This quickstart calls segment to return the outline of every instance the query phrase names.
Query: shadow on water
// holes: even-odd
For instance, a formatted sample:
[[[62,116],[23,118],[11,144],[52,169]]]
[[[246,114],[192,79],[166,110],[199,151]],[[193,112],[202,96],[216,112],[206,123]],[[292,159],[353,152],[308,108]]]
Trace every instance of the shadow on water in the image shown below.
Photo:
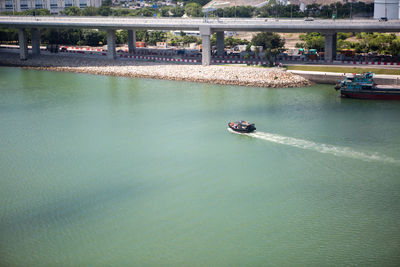
[[[85,217],[92,217],[101,216],[105,210],[110,209],[115,203],[130,199],[134,199],[142,195],[146,188],[142,185],[132,186],[121,185],[117,186],[108,186],[95,191],[92,191],[86,194],[82,193],[77,196],[70,196],[61,198],[56,201],[47,203],[36,207],[32,209],[25,210],[11,215],[3,215],[0,219],[0,235],[2,239],[9,235],[19,231],[19,229],[30,232],[34,230],[54,224],[61,225],[70,224],[83,219]]]
[[[11,67],[16,66],[43,67],[55,67],[59,66],[66,67],[80,67],[111,66],[115,65],[122,66],[145,66],[150,64],[153,65],[169,65],[173,64],[180,65],[191,65],[195,64],[198,65],[201,63],[192,63],[172,62],[164,63],[166,62],[154,61],[128,60],[118,58],[118,56],[116,60],[111,60],[105,57],[82,57],[72,56],[67,54],[63,55],[62,54],[50,55],[38,55],[38,56],[29,54],[28,60],[20,62],[19,57],[19,53],[15,53],[3,51],[0,51],[0,66],[7,66]]]

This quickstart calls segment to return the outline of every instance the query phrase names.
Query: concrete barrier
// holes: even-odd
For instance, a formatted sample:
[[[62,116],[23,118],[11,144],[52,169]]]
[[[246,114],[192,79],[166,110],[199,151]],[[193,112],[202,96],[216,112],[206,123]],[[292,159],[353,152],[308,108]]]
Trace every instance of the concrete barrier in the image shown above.
[[[338,73],[326,72],[304,71],[290,70],[287,72],[291,72],[295,74],[303,77],[311,81],[316,83],[327,84],[335,84],[339,81],[344,79],[346,75],[351,73]],[[400,85],[400,75],[375,75],[374,80],[377,84],[394,85]]]

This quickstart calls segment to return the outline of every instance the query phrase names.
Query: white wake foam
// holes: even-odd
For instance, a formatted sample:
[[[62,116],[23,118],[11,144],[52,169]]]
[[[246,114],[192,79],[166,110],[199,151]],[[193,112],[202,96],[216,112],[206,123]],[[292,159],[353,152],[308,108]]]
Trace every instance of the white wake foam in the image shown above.
[[[400,164],[400,160],[399,160],[377,153],[362,152],[354,150],[348,147],[343,147],[325,144],[317,143],[310,141],[289,137],[264,132],[242,133],[238,133],[228,128],[229,131],[233,133],[244,135],[264,140],[275,143],[296,147],[298,148],[316,151],[322,153],[332,154],[336,156],[353,158],[368,161],[377,161],[396,164]]]

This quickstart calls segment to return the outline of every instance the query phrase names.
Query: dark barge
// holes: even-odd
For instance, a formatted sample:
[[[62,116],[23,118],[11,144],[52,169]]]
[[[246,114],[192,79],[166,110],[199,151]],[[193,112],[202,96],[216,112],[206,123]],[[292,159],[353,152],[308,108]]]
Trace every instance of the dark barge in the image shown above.
[[[362,74],[355,74],[349,75],[343,80],[338,83],[335,87],[336,90],[340,90],[341,96],[344,97],[363,99],[391,100],[400,100],[400,86],[390,85],[378,85],[373,81],[374,73],[369,72]]]

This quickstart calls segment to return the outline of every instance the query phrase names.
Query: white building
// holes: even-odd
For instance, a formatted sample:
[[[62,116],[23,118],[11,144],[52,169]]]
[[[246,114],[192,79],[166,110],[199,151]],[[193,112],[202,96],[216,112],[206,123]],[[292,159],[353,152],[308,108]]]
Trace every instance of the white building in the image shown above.
[[[74,6],[81,8],[85,8],[89,6],[100,7],[103,0],[0,0],[0,12],[7,11],[15,12],[19,12],[31,9],[48,9],[52,13],[58,13],[64,10],[64,8]]]
[[[181,33],[183,32],[185,34],[189,36],[200,37],[200,32],[198,31],[177,31],[173,31],[174,36],[181,36]]]
[[[400,5],[399,0],[375,0],[374,3],[374,17],[375,19],[379,19],[384,17],[390,20],[393,19],[399,19],[399,13]]]

